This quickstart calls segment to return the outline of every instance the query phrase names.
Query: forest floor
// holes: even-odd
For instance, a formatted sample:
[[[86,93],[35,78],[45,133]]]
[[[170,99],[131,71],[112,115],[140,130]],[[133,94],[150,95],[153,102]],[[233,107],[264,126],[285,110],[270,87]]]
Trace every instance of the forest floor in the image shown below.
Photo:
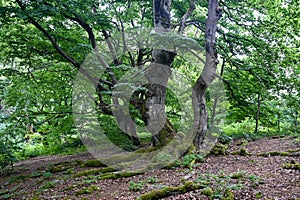
[[[228,199],[300,199],[300,145],[293,142],[293,139],[287,138],[264,138],[256,141],[248,142],[242,139],[231,142],[228,149],[229,152],[239,152],[240,155],[236,155],[208,156],[203,163],[196,163],[193,167],[189,168],[178,167],[171,169],[164,169],[149,171],[145,173],[125,178],[111,179],[102,179],[98,173],[82,176],[75,176],[80,172],[93,169],[99,169],[99,167],[86,167],[81,164],[94,158],[89,153],[82,153],[77,155],[59,156],[48,156],[32,158],[27,160],[16,163],[13,170],[10,174],[1,175],[0,184],[0,199],[96,199],[108,200],[119,199],[137,199],[142,195],[154,190],[160,190],[157,196],[147,199]],[[195,187],[182,188],[188,185],[187,183],[193,183]],[[168,197],[161,198],[159,195]],[[244,150],[248,151],[246,156]]]

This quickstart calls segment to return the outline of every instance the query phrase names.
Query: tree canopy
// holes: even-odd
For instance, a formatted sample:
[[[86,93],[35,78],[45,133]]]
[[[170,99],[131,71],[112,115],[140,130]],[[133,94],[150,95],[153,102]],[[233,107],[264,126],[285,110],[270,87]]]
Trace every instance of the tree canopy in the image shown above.
[[[294,134],[299,132],[299,89],[300,84],[299,47],[300,13],[297,1],[279,0],[219,1],[214,14],[219,17],[216,25],[216,40],[211,40],[212,49],[208,49],[208,26],[217,21],[209,22],[209,11],[212,1],[183,1],[179,0],[167,1],[146,1],[124,0],[120,1],[68,0],[38,1],[22,0],[1,0],[0,5],[0,106],[1,110],[0,121],[0,164],[3,156],[22,155],[21,150],[26,148],[26,136],[32,137],[28,128],[31,124],[35,126],[35,132],[39,134],[39,144],[45,147],[54,146],[60,149],[81,143],[75,127],[72,108],[73,86],[77,73],[81,73],[95,84],[96,93],[93,97],[103,130],[114,143],[129,151],[136,150],[144,141],[144,134],[148,143],[153,137],[139,131],[127,124],[128,132],[121,130],[113,119],[113,107],[116,103],[112,97],[117,84],[127,72],[154,61],[167,66],[190,78],[195,91],[200,91],[196,84],[200,82],[202,69],[190,63],[193,58],[188,59],[176,54],[166,53],[160,49],[145,47],[129,50],[130,39],[123,34],[145,29],[150,30],[155,28],[157,37],[169,39],[171,33],[176,34],[182,46],[190,47],[191,41],[208,52],[216,50],[211,55],[212,60],[209,66],[215,65],[215,72],[212,77],[216,81],[225,85],[226,98],[213,96],[213,90],[203,90],[202,101],[207,105],[208,129],[215,119],[219,133],[231,134],[266,135],[275,133]],[[163,87],[158,90],[156,84],[145,85],[137,88],[130,99],[129,111],[130,117],[137,125],[146,126],[149,122],[148,115],[150,108],[147,98],[165,105],[164,111],[168,120],[164,125],[165,135],[160,131],[157,139],[151,143],[156,144],[177,133],[181,125],[182,113],[178,98],[169,90]],[[106,70],[101,77],[91,75],[81,68],[86,58],[92,52],[96,52],[98,60]],[[219,102],[220,109],[216,111],[213,106]],[[205,54],[196,56],[204,61]],[[97,52],[97,45],[100,50],[106,49],[107,52]],[[168,83],[168,76],[162,71],[163,76]],[[156,95],[163,90],[161,96]],[[155,91],[153,96],[149,91]],[[226,109],[226,114],[220,113]],[[105,54],[111,58],[106,59]]]

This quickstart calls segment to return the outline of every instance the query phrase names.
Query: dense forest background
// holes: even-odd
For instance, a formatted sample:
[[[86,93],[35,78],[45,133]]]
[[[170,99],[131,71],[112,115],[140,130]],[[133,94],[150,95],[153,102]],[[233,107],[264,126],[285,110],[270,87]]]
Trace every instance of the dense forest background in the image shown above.
[[[103,77],[89,77],[96,81],[95,103],[101,127],[109,139],[126,151],[134,151],[144,144],[153,143],[153,135],[137,130],[130,129],[129,134],[119,128],[112,114],[113,91],[117,86],[117,82],[128,72],[153,60],[152,48],[140,48],[130,51],[126,48],[126,42],[120,43],[115,36],[141,29],[152,30],[155,26],[153,1],[123,0],[118,1],[70,0],[61,1],[0,0],[0,7],[0,125],[0,164],[1,170],[15,161],[36,156],[63,153],[72,153],[85,150],[75,125],[72,107],[74,103],[73,86],[78,73],[87,74],[79,68],[87,57],[98,45],[109,52],[111,57]],[[251,140],[271,135],[295,135],[294,142],[300,142],[299,127],[300,97],[299,93],[300,79],[299,50],[300,10],[298,1],[264,1],[258,0],[242,1],[231,0],[219,2],[220,18],[217,25],[215,46],[218,56],[215,81],[223,84],[226,95],[219,98],[206,95],[208,119],[208,127],[215,123],[221,138],[236,138],[243,137]],[[160,12],[160,16],[169,15],[159,19],[169,33],[176,33],[182,45],[190,40],[201,47],[206,46],[206,22],[209,0],[189,1],[173,0],[168,6],[167,13]],[[173,129],[163,137],[169,137],[170,132],[177,132],[182,125],[182,113],[178,98],[172,91],[166,90],[165,110],[168,122]],[[130,103],[130,116],[140,126],[147,126],[147,118],[143,112],[145,97],[152,86],[137,87]],[[190,79],[193,86],[201,74],[198,66],[189,65],[186,58],[176,56],[167,65]],[[221,112],[216,114],[215,105],[219,102]],[[165,37],[163,33],[156,32],[158,36]],[[115,53],[120,49],[122,54]],[[162,144],[164,139],[158,138]],[[105,52],[98,52],[103,56]],[[207,90],[208,94],[214,91]]]

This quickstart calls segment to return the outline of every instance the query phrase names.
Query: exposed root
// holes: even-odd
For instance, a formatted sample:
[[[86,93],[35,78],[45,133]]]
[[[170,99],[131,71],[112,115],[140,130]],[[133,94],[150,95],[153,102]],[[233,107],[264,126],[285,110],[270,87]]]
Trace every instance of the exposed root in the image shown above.
[[[156,200],[170,196],[176,194],[183,194],[192,191],[205,188],[205,186],[191,182],[186,182],[184,185],[176,187],[167,187],[160,190],[154,190],[148,193],[142,195],[137,199],[140,200]]]

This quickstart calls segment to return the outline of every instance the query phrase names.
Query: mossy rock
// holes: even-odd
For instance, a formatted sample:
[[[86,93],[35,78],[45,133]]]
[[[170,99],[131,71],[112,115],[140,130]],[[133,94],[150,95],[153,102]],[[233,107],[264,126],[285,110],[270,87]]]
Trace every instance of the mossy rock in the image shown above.
[[[210,152],[210,155],[216,155],[214,156],[224,155],[228,155],[228,150],[227,152],[228,148],[228,145],[224,145],[220,143],[217,143]]]
[[[238,151],[230,153],[232,155],[249,156],[251,156],[253,155],[246,150],[248,149],[242,148]]]

